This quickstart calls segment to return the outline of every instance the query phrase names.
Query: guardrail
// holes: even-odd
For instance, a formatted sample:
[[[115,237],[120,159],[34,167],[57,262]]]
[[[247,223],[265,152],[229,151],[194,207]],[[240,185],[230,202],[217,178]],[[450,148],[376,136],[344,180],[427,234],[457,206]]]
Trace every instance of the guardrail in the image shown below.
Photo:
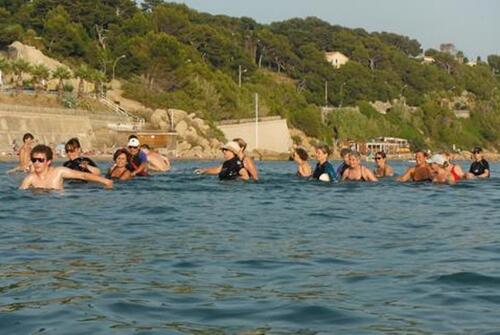
[[[111,101],[104,96],[100,96],[99,101],[117,114],[124,117],[131,119],[136,125],[138,129],[143,129],[145,124],[145,120],[130,113],[125,109],[121,106]]]

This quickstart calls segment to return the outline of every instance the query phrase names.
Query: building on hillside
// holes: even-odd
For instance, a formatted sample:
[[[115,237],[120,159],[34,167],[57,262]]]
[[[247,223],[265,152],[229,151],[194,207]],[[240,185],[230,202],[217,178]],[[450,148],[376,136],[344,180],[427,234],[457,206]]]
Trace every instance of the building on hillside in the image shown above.
[[[457,53],[457,51],[454,44],[452,43],[442,43],[440,46],[440,50],[441,52],[449,54],[455,56]]]
[[[383,151],[388,154],[405,154],[410,153],[410,146],[408,140],[402,138],[386,137],[377,137],[364,144],[360,145],[359,151],[364,154],[374,153],[379,151]]]
[[[422,63],[425,64],[431,64],[435,63],[435,59],[432,57],[428,56],[424,56],[422,59]]]
[[[465,119],[469,119],[470,117],[470,111],[468,110],[456,110],[452,111],[454,112],[456,118]]]
[[[477,66],[477,61],[469,61],[465,64],[468,66],[472,67]]]
[[[326,60],[335,68],[337,69],[346,64],[349,60],[349,58],[341,52],[334,51],[332,52],[326,52],[325,55]]]

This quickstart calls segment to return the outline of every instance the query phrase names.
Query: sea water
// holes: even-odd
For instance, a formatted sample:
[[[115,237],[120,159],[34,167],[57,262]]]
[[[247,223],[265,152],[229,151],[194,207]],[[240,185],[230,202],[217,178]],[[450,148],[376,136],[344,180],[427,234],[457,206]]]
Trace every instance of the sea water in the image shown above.
[[[390,179],[377,184],[361,183],[326,184],[295,178],[295,166],[289,162],[258,162],[262,180],[258,182],[219,182],[216,177],[193,175],[194,168],[209,166],[211,162],[174,162],[173,172],[116,184],[110,192],[92,184],[68,184],[64,191],[40,192],[17,190],[22,175],[11,176],[4,174],[13,164],[0,164],[0,334],[497,334],[500,330],[500,179],[462,182],[455,186],[410,183],[398,184]],[[408,164],[394,163],[396,172],[402,173]],[[493,174],[500,169],[498,164],[492,164]]]

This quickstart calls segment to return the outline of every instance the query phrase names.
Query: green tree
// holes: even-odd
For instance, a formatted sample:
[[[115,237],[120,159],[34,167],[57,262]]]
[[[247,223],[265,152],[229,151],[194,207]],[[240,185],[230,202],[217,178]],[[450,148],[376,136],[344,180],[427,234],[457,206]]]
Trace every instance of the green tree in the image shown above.
[[[62,96],[64,92],[64,81],[69,79],[73,77],[70,71],[67,67],[63,66],[59,66],[54,70],[52,74],[52,78],[57,79],[59,80],[58,85],[58,92],[59,96]]]
[[[50,77],[50,70],[43,64],[38,64],[33,66],[31,70],[32,81],[33,89],[34,87],[36,94],[41,89],[43,89],[45,85],[44,84]]]
[[[500,72],[500,55],[490,55],[487,57],[487,61],[489,65],[495,74],[499,74]]]
[[[75,77],[79,80],[78,82],[77,97],[80,98],[84,95],[84,82],[87,81],[92,81],[92,69],[90,68],[86,65],[81,65],[76,69],[74,73]]]
[[[23,59],[19,59],[12,61],[10,65],[12,72],[15,76],[16,86],[18,95],[23,89],[23,75],[30,73],[31,69],[31,64]]]

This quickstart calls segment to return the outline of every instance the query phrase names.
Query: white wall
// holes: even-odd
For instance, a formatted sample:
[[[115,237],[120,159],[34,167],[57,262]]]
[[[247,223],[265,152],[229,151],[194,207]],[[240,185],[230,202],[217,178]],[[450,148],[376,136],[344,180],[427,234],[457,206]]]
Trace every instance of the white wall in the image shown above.
[[[278,120],[259,121],[257,129],[258,143],[258,149],[263,149],[283,153],[288,152],[292,145],[292,141],[286,121],[287,120],[282,119]],[[236,124],[218,125],[218,127],[224,134],[229,141],[235,138],[243,138],[248,144],[247,150],[251,151],[256,148],[256,130],[255,122],[248,122]]]

